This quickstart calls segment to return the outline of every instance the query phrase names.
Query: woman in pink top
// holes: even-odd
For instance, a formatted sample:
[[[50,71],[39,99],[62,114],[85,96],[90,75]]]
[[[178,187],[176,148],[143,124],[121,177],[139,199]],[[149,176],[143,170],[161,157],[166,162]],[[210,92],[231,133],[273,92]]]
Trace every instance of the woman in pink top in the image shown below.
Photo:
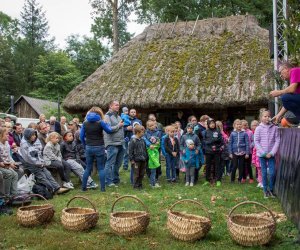
[[[283,106],[280,111],[273,119],[278,123],[281,117],[288,111],[292,112],[296,117],[299,124],[300,118],[300,67],[293,67],[290,63],[286,62],[280,65],[279,70],[282,79],[290,81],[290,85],[286,88],[282,90],[274,90],[270,92],[270,96],[276,97],[280,96],[283,104]]]

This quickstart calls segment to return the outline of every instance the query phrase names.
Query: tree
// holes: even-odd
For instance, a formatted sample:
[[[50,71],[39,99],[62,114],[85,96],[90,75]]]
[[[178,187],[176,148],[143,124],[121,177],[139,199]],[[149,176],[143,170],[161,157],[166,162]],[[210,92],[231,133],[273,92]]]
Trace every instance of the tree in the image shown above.
[[[38,88],[30,93],[30,95],[35,97],[45,99],[52,100],[56,101],[58,97],[64,98],[69,91],[70,91],[78,84],[82,81],[82,77],[80,73],[72,63],[69,59],[66,53],[62,52],[52,52],[46,55],[38,57],[38,62],[36,66],[34,74],[35,84]]]
[[[81,40],[79,35],[70,35],[67,40],[67,45],[66,52],[71,60],[84,78],[88,77],[92,73],[101,65],[106,61],[110,54],[108,48],[102,45],[100,41],[95,38],[91,38],[84,36]]]
[[[49,27],[46,18],[41,6],[34,0],[26,0],[21,13],[21,18],[19,27],[22,38],[19,38],[16,48],[16,61],[17,69],[20,74],[19,79],[23,81],[22,84],[24,86],[24,94],[29,92],[36,87],[34,84],[36,82],[34,78],[34,73],[37,62],[40,55],[45,55],[49,50],[53,49],[53,40],[47,40]]]
[[[199,14],[199,19],[202,19],[212,17],[222,17],[232,15],[242,15],[247,13],[256,16],[263,27],[268,27],[272,20],[272,1],[258,0],[192,0],[141,0],[135,3],[135,8],[139,23],[168,22],[174,22],[177,16],[179,20],[183,21],[188,20],[195,20]]]
[[[91,4],[95,11],[94,13],[95,25],[93,25],[92,30],[95,34],[98,34],[100,38],[106,38],[113,42],[113,53],[116,53],[119,49],[120,45],[122,45],[126,42],[131,38],[130,34],[126,32],[126,23],[128,20],[128,18],[133,9],[133,4],[136,0],[91,0]]]
[[[17,24],[17,20],[12,19],[11,17],[0,11],[0,92],[1,94],[0,99],[0,103],[1,111],[5,111],[9,106],[10,95],[18,95],[17,78],[15,70],[15,66],[13,58],[14,45],[14,41],[15,41],[18,33]]]
[[[288,52],[290,60],[295,64],[298,65],[300,64],[300,4],[299,0],[289,0],[288,3],[288,18],[285,23],[286,24],[286,28],[284,32],[284,35],[287,40],[288,48]]]

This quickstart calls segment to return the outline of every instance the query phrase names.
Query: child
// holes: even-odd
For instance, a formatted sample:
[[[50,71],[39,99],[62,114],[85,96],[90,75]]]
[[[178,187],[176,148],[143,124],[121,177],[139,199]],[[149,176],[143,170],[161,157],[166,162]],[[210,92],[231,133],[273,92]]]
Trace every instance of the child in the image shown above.
[[[150,120],[148,120],[146,124],[147,128],[144,137],[147,146],[147,150],[148,148],[153,149],[157,149],[159,153],[158,155],[159,163],[160,164],[160,151],[161,139],[163,135],[162,131],[157,128],[157,124],[156,121]],[[158,180],[158,179],[161,174],[161,165],[157,166],[159,167],[156,167],[156,180]],[[151,142],[151,138],[155,138],[159,140],[156,140],[156,144]],[[152,169],[150,172],[152,173]],[[150,176],[150,173],[149,174]]]
[[[223,141],[223,145],[221,149],[221,168],[223,173],[225,174],[225,169],[226,171],[226,175],[228,175],[229,176],[231,172],[230,169],[230,161],[228,147],[228,143],[229,139],[227,134],[224,132],[223,125],[221,121],[216,121],[216,125],[217,129],[221,132]]]
[[[172,182],[176,182],[176,167],[177,155],[179,155],[180,147],[178,139],[175,136],[175,127],[173,126],[168,126],[168,136],[165,140],[164,142],[164,146],[166,151],[166,159],[167,163],[166,168],[166,173],[167,181]]]
[[[26,128],[24,131],[23,137],[21,141],[20,149],[20,153],[25,163],[24,168],[33,173],[37,182],[45,185],[50,192],[60,194],[70,191],[66,188],[61,188],[57,182],[54,179],[49,171],[45,167],[45,162],[42,155],[42,147],[41,143],[37,138],[37,133],[34,129],[30,128]]]
[[[205,145],[206,168],[206,180],[204,184],[203,183],[204,186],[209,185],[211,176],[212,164],[214,160],[217,181],[215,186],[220,187],[221,185],[222,171],[220,163],[221,149],[223,145],[223,141],[221,131],[217,130],[215,120],[211,118],[207,120],[207,124],[208,128],[204,134],[203,140]]]
[[[274,197],[273,189],[275,180],[275,155],[279,147],[280,139],[278,129],[274,124],[270,123],[270,113],[268,110],[262,112],[260,116],[260,121],[261,121],[260,125],[256,128],[255,132],[254,137],[255,146],[257,150],[257,156],[259,157],[262,174],[264,198]],[[268,183],[267,168],[269,168],[269,173],[270,177],[269,184],[269,190],[268,187]]]
[[[47,139],[47,143],[44,148],[43,152],[43,156],[45,161],[45,164],[47,168],[53,168],[57,170],[60,177],[63,182],[63,187],[70,189],[74,189],[74,187],[71,181],[70,180],[70,167],[64,160],[63,162],[59,143],[61,136],[57,132],[54,132],[50,133]]]
[[[79,159],[78,153],[75,146],[73,133],[70,131],[66,131],[63,137],[63,141],[61,144],[61,153],[64,160],[70,165],[71,169],[72,172],[79,177],[82,182],[84,171],[84,170],[83,166],[79,163],[77,161],[78,157]],[[91,177],[88,177],[87,188],[88,189],[94,189],[98,187],[98,185],[93,181]]]
[[[194,180],[195,168],[199,168],[200,164],[199,163],[200,159],[199,158],[199,154],[196,154],[196,151],[194,143],[191,139],[187,139],[186,142],[185,152],[186,153],[182,154],[182,159],[184,163],[186,171],[186,182],[185,186],[194,186]]]
[[[129,112],[128,108],[127,107],[123,107],[122,110],[123,113],[121,113],[121,119],[122,119],[124,123],[124,127],[126,126],[130,126],[131,124],[130,118],[128,114]]]
[[[133,169],[134,169],[133,180],[134,178],[133,184],[133,188],[136,189],[142,189],[142,181],[144,176],[147,163],[148,159],[146,144],[143,138],[142,138],[144,134],[144,128],[140,125],[136,125],[134,128],[135,137],[130,140],[129,147],[129,160],[131,161]]]
[[[232,159],[233,167],[231,175],[231,182],[233,183],[235,180],[236,169],[238,168],[239,172],[239,175],[238,182],[241,183],[243,177],[244,161],[246,159],[249,157],[249,140],[248,136],[246,132],[242,130],[242,124],[241,120],[237,119],[236,119],[233,124],[234,130],[231,134],[230,136],[229,143],[229,148],[230,158]]]
[[[249,128],[248,122],[246,120],[242,120],[242,129],[247,133],[249,142],[249,158],[245,159],[244,164],[244,169],[242,182],[246,182],[247,174],[249,174],[249,183],[253,184],[252,183],[254,182],[253,179],[252,162],[252,156],[254,145],[254,136],[252,132]]]
[[[200,152],[201,148],[201,143],[199,137],[193,132],[194,126],[194,124],[192,123],[188,123],[186,129],[186,133],[185,133],[181,136],[180,145],[180,150],[183,155],[185,153],[186,141],[186,140],[191,139],[194,143],[197,155]],[[199,173],[200,167],[197,169],[196,167],[195,172],[195,183],[197,182],[199,177]]]
[[[256,176],[258,183],[257,187],[261,188],[263,187],[262,182],[262,176],[261,169],[259,161],[259,157],[257,155],[257,151],[255,145],[254,146],[252,156],[252,163],[256,168]],[[259,124],[259,122],[257,120],[253,120],[251,123],[251,129],[254,136],[254,134],[256,129]]]

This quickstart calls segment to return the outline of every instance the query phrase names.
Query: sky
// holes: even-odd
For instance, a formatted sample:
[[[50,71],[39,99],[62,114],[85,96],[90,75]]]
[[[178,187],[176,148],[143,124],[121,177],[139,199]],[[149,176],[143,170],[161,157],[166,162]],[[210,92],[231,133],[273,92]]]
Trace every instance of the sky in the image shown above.
[[[48,20],[49,30],[49,35],[56,38],[55,43],[59,45],[60,48],[64,48],[66,44],[65,40],[69,35],[74,34],[85,35],[90,36],[90,29],[92,22],[91,14],[92,10],[88,0],[37,0],[37,1],[46,13],[46,19]],[[24,0],[0,0],[0,11],[14,18],[20,19],[20,14],[24,4]],[[137,35],[143,31],[146,25],[140,25],[136,23],[132,22],[128,24],[128,31]]]

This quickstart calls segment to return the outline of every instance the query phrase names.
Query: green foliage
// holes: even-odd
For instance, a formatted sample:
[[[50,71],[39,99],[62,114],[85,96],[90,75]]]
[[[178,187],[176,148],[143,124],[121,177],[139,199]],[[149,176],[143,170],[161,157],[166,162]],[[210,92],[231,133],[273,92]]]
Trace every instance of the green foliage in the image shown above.
[[[91,5],[94,10],[94,20],[95,22],[92,26],[92,31],[97,37],[102,38],[107,38],[113,45],[113,51],[114,53],[118,51],[120,46],[121,46],[131,39],[132,35],[126,31],[126,23],[128,20],[129,16],[133,10],[133,4],[137,0],[91,0]]]
[[[51,100],[57,100],[57,96],[63,97],[78,84],[82,81],[82,77],[80,73],[72,63],[69,59],[66,53],[62,52],[52,52],[44,56],[40,56],[38,60],[34,74],[35,84],[38,88],[31,92],[31,96],[44,99]]]
[[[39,86],[35,84],[34,73],[37,62],[40,55],[45,55],[48,49],[53,47],[52,41],[47,40],[49,27],[43,11],[41,6],[34,0],[26,0],[23,9],[21,13],[21,18],[19,27],[22,38],[20,37],[16,45],[16,54],[15,61],[17,70],[20,74],[19,78],[21,81],[21,86],[23,86],[23,93],[26,94],[34,89]]]
[[[7,15],[0,11],[0,94],[1,92],[0,100],[0,110],[4,113],[10,105],[10,95],[14,95],[14,93],[18,93],[18,89],[17,85],[18,81],[15,70],[15,66],[13,58],[14,41],[16,37],[17,31],[17,21],[11,18]]]
[[[136,13],[138,17],[138,21],[142,23],[167,22],[174,22],[177,15],[179,20],[183,21],[188,20],[195,20],[199,14],[199,19],[203,19],[213,17],[223,17],[231,15],[239,15],[250,14],[256,16],[260,24],[264,27],[268,27],[272,20],[272,1],[258,0],[247,1],[241,0],[200,0],[186,0],[184,1],[168,0],[163,1],[159,0],[141,0],[136,3],[135,7]]]
[[[300,4],[299,0],[289,0],[288,3],[288,20],[286,20],[285,25],[286,23],[286,28],[284,32],[285,37],[287,40],[288,48],[288,52],[290,60],[296,65],[300,65]]]
[[[78,35],[70,35],[67,40],[67,44],[66,52],[71,60],[84,78],[88,77],[91,74],[101,65],[106,61],[110,54],[108,48],[102,45],[100,41],[95,38],[91,38],[84,36],[82,40]]]

